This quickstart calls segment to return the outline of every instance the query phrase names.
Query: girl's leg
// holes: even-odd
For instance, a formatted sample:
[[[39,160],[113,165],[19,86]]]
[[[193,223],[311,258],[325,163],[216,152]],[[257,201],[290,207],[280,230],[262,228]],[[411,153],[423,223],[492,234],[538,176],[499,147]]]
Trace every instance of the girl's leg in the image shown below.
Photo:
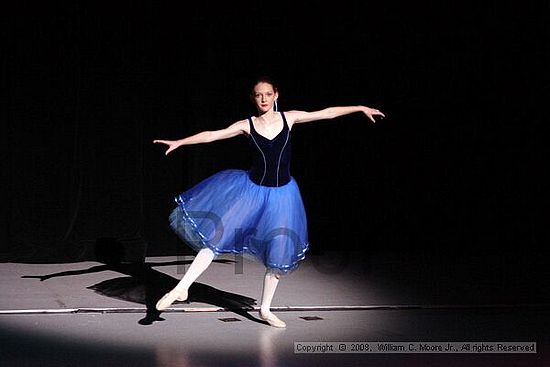
[[[156,306],[157,310],[162,311],[169,307],[174,301],[185,301],[188,296],[188,290],[192,283],[208,268],[215,256],[214,252],[210,248],[205,248],[200,250],[183,277],[177,285],[170,292],[166,294],[157,302]]]
[[[260,318],[268,322],[272,326],[280,328],[286,327],[286,323],[273,314],[270,310],[272,300],[277,286],[280,278],[280,276],[271,272],[267,269],[264,279],[263,287],[261,304],[260,309]]]

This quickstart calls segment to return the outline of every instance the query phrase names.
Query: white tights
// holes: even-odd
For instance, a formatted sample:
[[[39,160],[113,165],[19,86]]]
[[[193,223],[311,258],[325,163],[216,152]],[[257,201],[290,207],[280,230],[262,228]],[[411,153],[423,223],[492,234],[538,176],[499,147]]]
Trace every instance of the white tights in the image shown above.
[[[213,260],[215,256],[214,252],[208,248],[200,250],[183,277],[175,287],[161,298],[156,305],[157,310],[162,311],[168,308],[174,301],[185,301],[188,296],[188,290],[192,283],[206,270]],[[260,308],[260,318],[267,322],[274,327],[285,327],[286,325],[283,321],[277,318],[270,310],[272,300],[279,281],[280,276],[273,273],[268,270],[265,275],[263,285],[262,296]]]
[[[287,325],[270,311],[271,303],[277,286],[280,278],[280,276],[273,273],[267,270],[264,278],[262,296],[260,310],[260,316],[263,320],[268,322],[271,326],[283,328]]]

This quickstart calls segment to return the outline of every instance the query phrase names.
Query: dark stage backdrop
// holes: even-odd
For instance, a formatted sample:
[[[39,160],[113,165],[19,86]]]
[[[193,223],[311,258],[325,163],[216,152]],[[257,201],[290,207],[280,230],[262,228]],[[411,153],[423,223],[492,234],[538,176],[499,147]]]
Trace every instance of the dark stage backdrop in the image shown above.
[[[134,258],[191,253],[170,230],[167,218],[174,205],[173,196],[222,168],[248,168],[248,148],[244,137],[180,149],[165,158],[164,147],[152,144],[154,138],[176,139],[199,131],[220,128],[255,113],[247,95],[254,77],[267,73],[280,83],[280,109],[313,110],[333,105],[364,104],[382,109],[388,117],[374,126],[358,114],[295,127],[292,172],[300,186],[308,214],[312,252],[362,250],[368,256],[384,251],[412,255],[418,252],[441,261],[476,261],[483,267],[543,269],[546,259],[540,252],[547,236],[544,170],[547,138],[540,132],[547,119],[543,107],[548,96],[549,34],[547,2],[466,4],[461,2],[394,3],[361,1],[299,7],[260,1],[223,10],[209,1],[167,4],[154,1],[76,2],[20,2],[4,12],[2,64],[1,196],[0,256],[2,261],[41,262],[81,261],[94,258],[93,249],[99,238],[121,241]]]

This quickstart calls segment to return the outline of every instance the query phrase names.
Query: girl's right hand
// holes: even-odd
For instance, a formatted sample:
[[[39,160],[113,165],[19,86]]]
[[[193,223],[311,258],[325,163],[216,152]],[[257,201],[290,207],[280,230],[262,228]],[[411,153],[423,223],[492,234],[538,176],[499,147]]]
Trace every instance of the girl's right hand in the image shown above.
[[[154,140],[153,143],[158,144],[163,144],[168,146],[168,148],[165,153],[165,155],[167,155],[172,151],[179,147],[178,143],[177,141],[167,140]]]

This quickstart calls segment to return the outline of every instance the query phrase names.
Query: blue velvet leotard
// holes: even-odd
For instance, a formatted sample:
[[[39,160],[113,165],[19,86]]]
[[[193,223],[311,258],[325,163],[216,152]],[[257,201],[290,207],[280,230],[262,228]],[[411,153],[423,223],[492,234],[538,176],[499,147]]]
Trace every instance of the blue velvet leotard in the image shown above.
[[[277,187],[287,184],[290,180],[290,169],[291,147],[290,131],[284,113],[280,113],[283,121],[283,129],[272,139],[268,139],[257,132],[253,123],[252,118],[249,118],[250,130],[250,141],[254,155],[252,167],[249,172],[250,179],[255,183],[262,186]]]

